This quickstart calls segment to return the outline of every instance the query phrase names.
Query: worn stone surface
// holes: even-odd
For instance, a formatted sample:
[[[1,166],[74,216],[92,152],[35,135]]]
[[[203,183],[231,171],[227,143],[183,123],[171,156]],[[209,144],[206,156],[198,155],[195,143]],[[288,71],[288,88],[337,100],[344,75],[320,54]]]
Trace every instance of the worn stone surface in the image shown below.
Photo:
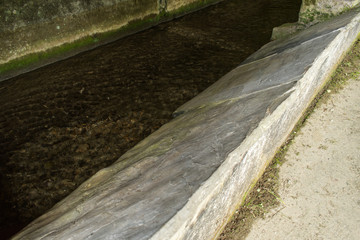
[[[308,68],[312,65],[313,61],[323,50],[328,44],[333,39],[337,36],[338,32],[334,31],[326,34],[319,38],[304,42],[296,41],[292,43],[297,47],[285,46],[284,50],[280,48],[275,49],[275,53],[267,57],[258,59],[239,66],[201,93],[195,98],[186,103],[175,111],[176,115],[196,108],[200,108],[209,104],[216,104],[229,99],[235,99],[248,94],[252,94],[269,88],[290,82],[294,82],[300,79],[307,72],[303,70]],[[317,45],[316,49],[311,48],[310,45]],[[247,59],[247,62],[254,58],[254,55]],[[266,51],[272,49],[267,46]],[[297,54],[300,52],[304,54]]]
[[[311,100],[320,88],[342,56],[356,38],[360,30],[360,13],[356,10],[334,19],[327,24],[319,25],[289,39],[270,43],[193,100],[179,108],[175,113],[177,117],[154,133],[125,154],[113,165],[100,171],[47,213],[36,220],[13,238],[15,239],[201,239],[213,238],[221,229],[253,182],[258,178],[277,149],[282,143]]]
[[[271,40],[275,40],[279,39],[293,35],[297,32],[305,29],[304,25],[303,25],[296,22],[294,23],[287,23],[277,27],[273,28],[271,39]]]

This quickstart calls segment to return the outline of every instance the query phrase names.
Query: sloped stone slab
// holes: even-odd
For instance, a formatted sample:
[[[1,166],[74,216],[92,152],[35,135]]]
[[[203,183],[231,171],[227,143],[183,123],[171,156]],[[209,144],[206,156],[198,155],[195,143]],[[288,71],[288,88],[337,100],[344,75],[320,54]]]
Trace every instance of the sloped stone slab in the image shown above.
[[[197,96],[176,110],[174,114],[176,115],[210,104],[214,104],[231,99],[236,98],[272,87],[301,79],[306,72],[310,67],[314,60],[338,34],[337,30],[307,41],[288,48],[279,52],[258,60],[241,65],[226,75],[218,81]],[[315,49],[310,46],[317,46]]]
[[[250,187],[261,174],[277,149],[287,137],[294,125],[348,48],[356,38],[360,30],[360,15],[357,10],[326,23],[319,29],[310,29],[285,41],[271,43],[265,46],[243,64],[228,74],[208,89],[175,112],[176,118],[151,135],[125,154],[113,165],[100,171],[47,213],[34,221],[13,239],[210,239],[216,236]]]

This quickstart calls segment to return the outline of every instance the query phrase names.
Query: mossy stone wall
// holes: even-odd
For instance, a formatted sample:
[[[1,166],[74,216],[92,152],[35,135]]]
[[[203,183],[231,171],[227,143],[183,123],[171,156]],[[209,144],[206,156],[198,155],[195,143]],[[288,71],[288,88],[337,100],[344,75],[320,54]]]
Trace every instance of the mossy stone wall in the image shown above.
[[[99,33],[113,30],[119,28],[136,19],[141,19],[152,14],[158,14],[158,4],[157,0],[54,0],[46,0],[19,1],[12,0],[6,1],[0,7],[0,64],[2,64],[30,53],[42,51],[46,50],[50,48],[74,41],[81,38]]]
[[[50,49],[63,48],[55,52],[59,52],[84,45],[90,45],[102,40],[111,33],[118,32],[122,33],[127,32],[131,32],[137,29],[141,29],[146,25],[153,25],[162,20],[167,19],[174,13],[178,14],[195,9],[213,2],[217,2],[221,0],[30,0],[5,0],[0,5],[0,74],[38,60],[40,58],[36,54],[41,53],[42,58],[47,58],[48,54],[42,54]]]

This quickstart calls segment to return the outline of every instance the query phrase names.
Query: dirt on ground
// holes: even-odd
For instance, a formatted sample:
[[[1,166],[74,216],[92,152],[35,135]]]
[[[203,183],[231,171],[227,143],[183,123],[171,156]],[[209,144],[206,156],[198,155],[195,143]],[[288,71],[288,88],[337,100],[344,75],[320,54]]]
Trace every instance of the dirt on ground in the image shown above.
[[[1,237],[12,234],[50,208],[99,170],[113,163],[125,152],[172,118],[172,112],[178,107],[195,96],[226,73],[235,67],[247,57],[269,41],[273,27],[297,20],[301,0],[229,0],[187,16],[122,39],[107,45],[0,83],[0,194],[1,212],[0,221]]]
[[[287,141],[278,152],[260,180],[259,180],[242,205],[236,212],[219,237],[220,240],[268,239],[357,239],[360,234],[360,118],[360,43],[358,40],[336,71],[327,86],[318,96],[295,128]]]

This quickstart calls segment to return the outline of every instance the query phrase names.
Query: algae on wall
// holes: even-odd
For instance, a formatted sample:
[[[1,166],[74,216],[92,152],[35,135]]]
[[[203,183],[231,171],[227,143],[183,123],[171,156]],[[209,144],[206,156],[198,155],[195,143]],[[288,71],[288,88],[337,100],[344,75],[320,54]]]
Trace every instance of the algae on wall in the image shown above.
[[[192,11],[222,0],[46,0],[0,0],[0,81],[11,77],[13,73],[32,69],[51,62],[50,58],[57,59],[70,55],[74,52],[79,52],[117,38],[154,25],[165,20],[169,20],[173,17]]]
[[[118,29],[130,22],[137,19],[141,19],[152,14],[158,14],[158,0],[95,0],[91,1],[87,0],[35,0],[29,1],[21,0],[17,1],[13,0],[9,0],[0,5],[0,65],[10,61],[31,53],[43,51],[67,43],[73,42],[79,39],[99,33]]]

